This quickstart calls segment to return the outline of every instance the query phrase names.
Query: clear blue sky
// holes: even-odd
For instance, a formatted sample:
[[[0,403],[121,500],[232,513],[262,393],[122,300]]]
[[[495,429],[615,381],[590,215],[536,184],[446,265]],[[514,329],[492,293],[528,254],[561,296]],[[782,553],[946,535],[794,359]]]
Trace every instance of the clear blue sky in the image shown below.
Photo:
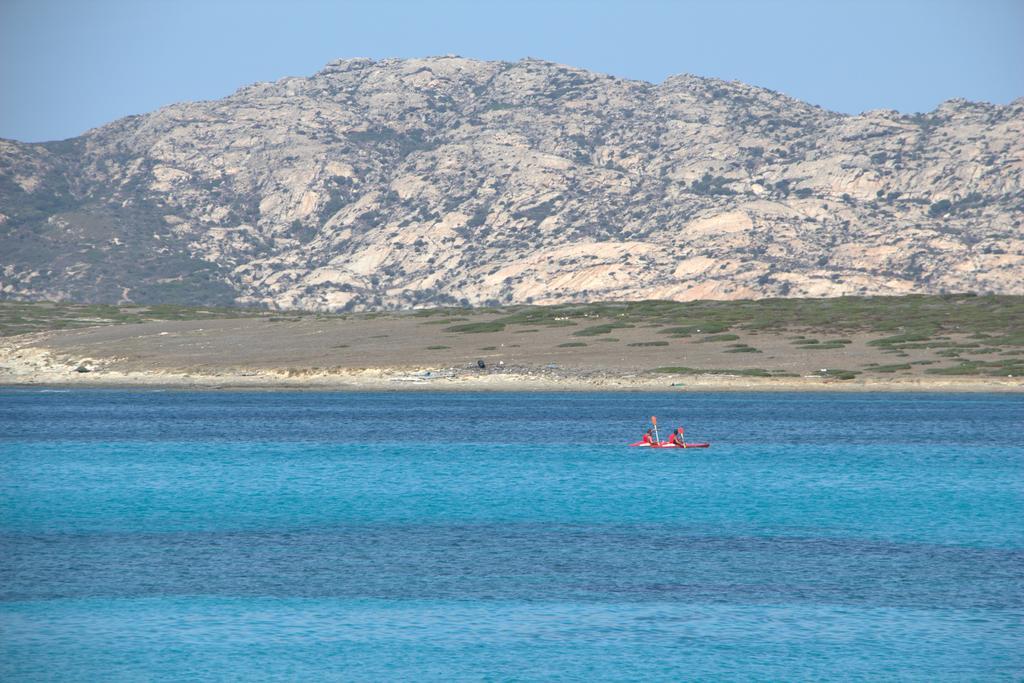
[[[943,100],[956,97],[1003,103],[1024,95],[1024,0],[866,0],[574,1],[361,0],[269,2],[259,0],[0,0],[0,137],[34,141],[66,138],[124,115],[145,112],[176,101],[219,98],[248,83],[313,73],[330,60],[346,57],[410,57],[453,53],[475,58],[512,60],[531,56],[652,82],[682,72],[739,80],[774,89],[833,110],[852,113],[875,108],[892,108],[908,112],[930,110]]]

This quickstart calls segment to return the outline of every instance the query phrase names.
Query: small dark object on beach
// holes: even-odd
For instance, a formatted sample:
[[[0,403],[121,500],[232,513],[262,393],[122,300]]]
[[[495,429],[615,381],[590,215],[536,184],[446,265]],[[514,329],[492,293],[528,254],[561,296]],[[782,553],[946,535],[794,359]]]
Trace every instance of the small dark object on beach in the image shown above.
[[[76,369],[75,371],[79,373],[85,373],[92,372],[90,368],[84,365],[79,365]]]
[[[485,361],[481,359],[477,361],[477,367],[481,369],[485,369],[486,367]]]

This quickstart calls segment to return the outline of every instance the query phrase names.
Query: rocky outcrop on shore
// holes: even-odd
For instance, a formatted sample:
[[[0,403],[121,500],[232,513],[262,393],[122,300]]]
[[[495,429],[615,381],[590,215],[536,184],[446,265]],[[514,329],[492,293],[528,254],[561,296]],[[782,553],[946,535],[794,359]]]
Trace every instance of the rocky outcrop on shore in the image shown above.
[[[495,62],[439,58],[335,61],[313,76],[250,85],[221,100],[180,104],[119,120],[70,140],[36,145],[0,140],[0,297],[101,302],[249,303],[281,308],[336,310],[590,300],[735,298],[958,291],[1024,293],[1024,99],[1004,106],[953,100],[925,115],[873,110],[855,117],[833,113],[762,88],[684,74],[657,84],[627,80],[543,61]]]

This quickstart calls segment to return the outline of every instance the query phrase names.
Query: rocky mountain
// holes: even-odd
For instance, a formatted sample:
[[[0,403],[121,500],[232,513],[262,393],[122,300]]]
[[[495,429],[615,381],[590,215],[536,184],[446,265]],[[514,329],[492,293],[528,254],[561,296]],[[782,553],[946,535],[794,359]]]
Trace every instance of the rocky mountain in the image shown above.
[[[68,141],[34,144],[0,140],[0,296],[11,299],[268,305],[272,307],[339,310],[434,305],[661,298],[676,299],[963,292],[1024,293],[1024,98],[1004,106],[953,100],[926,115],[881,111],[845,116],[748,84],[682,75],[654,85],[532,59],[511,63],[440,57],[411,60],[354,59],[334,62],[313,76],[251,85],[217,101],[182,103],[114,122]]]

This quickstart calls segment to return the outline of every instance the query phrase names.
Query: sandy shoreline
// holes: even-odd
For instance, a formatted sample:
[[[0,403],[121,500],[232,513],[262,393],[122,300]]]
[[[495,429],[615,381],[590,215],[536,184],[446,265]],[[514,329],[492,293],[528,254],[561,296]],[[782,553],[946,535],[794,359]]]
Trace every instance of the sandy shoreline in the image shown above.
[[[312,373],[295,376],[272,372],[220,372],[209,374],[154,372],[36,372],[15,374],[0,371],[0,388],[102,389],[151,389],[209,391],[335,391],[368,392],[726,392],[734,391],[763,392],[1024,392],[1024,382],[995,379],[914,378],[881,380],[875,379],[838,380],[815,377],[787,378],[766,378],[719,375],[692,375],[641,377],[605,376],[541,376],[500,371],[453,377],[441,376],[426,378],[418,374],[429,371],[392,368],[342,373]]]

